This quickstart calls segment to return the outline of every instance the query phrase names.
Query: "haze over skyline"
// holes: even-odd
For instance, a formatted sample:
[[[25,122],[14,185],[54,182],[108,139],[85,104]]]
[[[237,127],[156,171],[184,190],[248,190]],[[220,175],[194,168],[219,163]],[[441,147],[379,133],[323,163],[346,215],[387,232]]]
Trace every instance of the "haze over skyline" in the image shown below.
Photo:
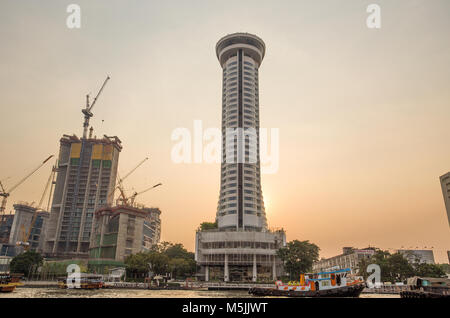
[[[262,187],[269,227],[284,227],[288,239],[310,240],[321,248],[321,258],[340,254],[343,246],[366,247],[370,245],[385,249],[434,247],[436,262],[447,262],[446,250],[450,250],[450,233],[438,176],[450,171],[450,131],[448,123],[450,116],[450,42],[448,38],[450,3],[446,1],[328,1],[284,1],[276,6],[272,1],[172,1],[168,3],[157,1],[76,1],[82,9],[81,29],[68,29],[66,7],[74,1],[7,1],[0,3],[0,70],[1,165],[0,177],[9,187],[51,154],[57,155],[60,137],[64,134],[82,135],[82,112],[87,92],[94,96],[107,74],[112,77],[93,111],[94,136],[117,135],[124,147],[119,160],[119,172],[123,175],[148,155],[151,159],[125,181],[127,190],[141,190],[162,181],[163,186],[142,195],[137,201],[162,209],[162,241],[180,242],[193,251],[195,230],[202,221],[214,221],[219,191],[220,164],[174,164],[171,159],[171,132],[183,126],[193,131],[193,120],[202,120],[204,128],[221,126],[221,70],[214,51],[215,44],[224,35],[241,31],[255,34],[263,39],[268,49],[260,70],[260,107],[261,127],[280,129],[280,164],[278,173],[261,175]],[[50,171],[48,164],[10,195],[7,213],[17,201],[39,201]],[[372,2],[381,6],[382,28],[375,30],[366,28],[367,7]]]

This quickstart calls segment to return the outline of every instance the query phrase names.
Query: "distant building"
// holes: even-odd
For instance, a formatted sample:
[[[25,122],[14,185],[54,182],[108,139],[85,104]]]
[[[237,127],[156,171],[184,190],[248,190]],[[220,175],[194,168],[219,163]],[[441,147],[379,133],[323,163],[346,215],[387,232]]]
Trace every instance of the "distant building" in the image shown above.
[[[116,137],[105,136],[101,139],[93,138],[90,134],[89,138],[79,138],[75,136],[64,135],[60,140],[60,149],[57,170],[57,175],[52,204],[47,229],[44,251],[46,256],[60,258],[87,258],[88,254],[94,211],[102,207],[112,205],[118,165],[119,154],[122,148],[120,140]]]
[[[14,245],[10,245],[9,243],[9,239],[13,222],[14,220],[14,214],[8,214],[10,215],[6,215],[0,216],[0,256],[6,256],[11,257],[15,256],[16,252],[15,251],[15,243]]]
[[[9,265],[12,259],[11,257],[4,256],[0,256],[0,273],[4,273],[9,272]]]
[[[450,226],[450,172],[447,173],[440,177],[440,181],[446,209],[449,224]]]
[[[14,205],[15,212],[9,240],[10,245],[13,245],[24,240],[27,232],[28,232],[33,218],[36,212],[36,208],[26,203],[18,203]],[[31,228],[30,235],[27,242],[30,244],[29,250],[36,251],[42,253],[44,245],[47,221],[49,217],[49,213],[45,211],[38,211],[33,227]]]
[[[396,251],[401,254],[407,259],[409,263],[413,264],[414,263],[420,263],[435,264],[434,253],[433,255],[433,250],[407,250],[401,249]]]
[[[160,216],[161,212],[159,208],[145,208],[144,206],[143,210],[149,213],[148,217],[146,218],[146,222],[144,222],[144,238],[148,241],[144,242],[144,248],[150,248],[155,245],[156,245],[160,242],[161,232],[161,221]]]
[[[0,256],[14,257],[17,254],[16,245],[12,245],[8,243],[0,243]]]
[[[91,265],[100,259],[104,264],[119,265],[115,262],[123,262],[126,257],[133,254],[151,249],[155,244],[159,243],[161,229],[160,214],[160,210],[156,208],[139,208],[128,206],[118,206],[114,207],[105,207],[98,210],[95,213],[94,225],[89,252]]]
[[[14,219],[14,214],[5,215],[7,214],[0,216],[0,244],[8,244],[9,242],[10,235],[12,226]]]
[[[352,273],[354,274],[358,273],[359,269],[359,262],[363,259],[367,259],[371,257],[375,254],[375,248],[356,249],[349,247],[344,247],[342,254],[329,258],[318,261],[313,264],[313,272],[318,272],[325,271],[333,269],[341,269],[350,268]]]

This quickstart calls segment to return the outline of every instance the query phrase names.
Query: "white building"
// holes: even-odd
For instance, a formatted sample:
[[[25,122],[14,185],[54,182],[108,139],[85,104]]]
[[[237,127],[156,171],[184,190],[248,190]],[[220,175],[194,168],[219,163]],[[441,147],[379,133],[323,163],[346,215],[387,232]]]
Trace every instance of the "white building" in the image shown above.
[[[396,251],[401,254],[407,259],[409,263],[413,264],[414,263],[420,263],[435,264],[434,255],[433,250],[406,250],[401,249]]]
[[[357,274],[359,269],[359,262],[363,259],[367,259],[371,257],[375,254],[375,250],[367,248],[368,249],[355,249],[348,247],[344,247],[342,254],[329,258],[318,261],[313,264],[313,272],[318,272],[337,269],[342,269],[349,268],[353,274]]]
[[[265,44],[259,37],[246,33],[234,33],[221,38],[216,46],[216,54],[223,71],[222,120],[222,156],[220,192],[216,218],[218,230],[197,232],[196,239],[196,260],[201,266],[205,280],[214,279],[222,279],[226,281],[239,281],[277,278],[281,274],[282,266],[276,255],[276,250],[285,244],[285,235],[283,231],[272,232],[267,230],[267,223],[261,187],[260,171],[259,118],[259,88],[258,83],[259,69],[265,54]]]

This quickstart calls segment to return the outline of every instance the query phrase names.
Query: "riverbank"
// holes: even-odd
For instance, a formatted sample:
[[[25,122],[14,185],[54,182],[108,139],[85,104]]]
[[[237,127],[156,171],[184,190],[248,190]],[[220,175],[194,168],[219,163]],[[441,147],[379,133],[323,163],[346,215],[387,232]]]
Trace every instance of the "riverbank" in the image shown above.
[[[243,284],[221,283],[189,282],[190,283],[180,282],[172,283],[166,286],[157,286],[146,283],[126,282],[105,282],[105,289],[115,289],[138,290],[182,290],[205,291],[237,291],[246,292],[251,288],[256,286],[253,284]],[[365,288],[362,292],[362,294],[377,295],[392,295],[399,296],[401,291],[406,291],[408,286],[385,286],[380,288]],[[26,281],[18,288],[58,288],[58,284],[57,281]],[[258,284],[257,287],[268,288],[274,287],[273,285],[267,284]]]
[[[233,291],[228,290],[219,291],[197,290],[157,290],[135,289],[103,289],[91,290],[69,289],[60,289],[56,287],[48,288],[18,287],[14,292],[10,293],[0,294],[0,298],[262,298],[250,295],[247,291],[241,291],[237,290]],[[359,298],[399,298],[399,295],[364,294]]]

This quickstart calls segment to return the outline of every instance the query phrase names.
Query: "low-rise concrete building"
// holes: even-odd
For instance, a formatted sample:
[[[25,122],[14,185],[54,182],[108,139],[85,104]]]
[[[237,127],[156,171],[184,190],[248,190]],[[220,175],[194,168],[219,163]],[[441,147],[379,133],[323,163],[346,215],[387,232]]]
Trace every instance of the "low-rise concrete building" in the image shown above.
[[[155,208],[139,208],[128,206],[118,206],[114,207],[105,207],[100,209],[95,212],[93,232],[91,236],[90,249],[89,247],[90,264],[92,260],[104,260],[106,264],[109,261],[115,261],[114,266],[119,264],[115,262],[123,262],[127,256],[150,249],[154,245],[158,243],[161,229],[160,228],[160,210]]]
[[[276,254],[277,250],[286,245],[285,231],[232,231],[210,230],[208,231],[198,231],[196,234],[196,244],[195,259],[201,268],[199,276],[206,281],[214,280],[247,282],[254,281],[269,281],[278,279],[283,273],[283,264]]]
[[[349,247],[344,247],[342,254],[329,258],[318,261],[313,264],[313,272],[318,272],[325,271],[338,268],[341,269],[347,268],[351,269],[351,273],[356,274],[359,270],[359,262],[363,259],[372,257],[375,253],[375,248],[356,249]]]

